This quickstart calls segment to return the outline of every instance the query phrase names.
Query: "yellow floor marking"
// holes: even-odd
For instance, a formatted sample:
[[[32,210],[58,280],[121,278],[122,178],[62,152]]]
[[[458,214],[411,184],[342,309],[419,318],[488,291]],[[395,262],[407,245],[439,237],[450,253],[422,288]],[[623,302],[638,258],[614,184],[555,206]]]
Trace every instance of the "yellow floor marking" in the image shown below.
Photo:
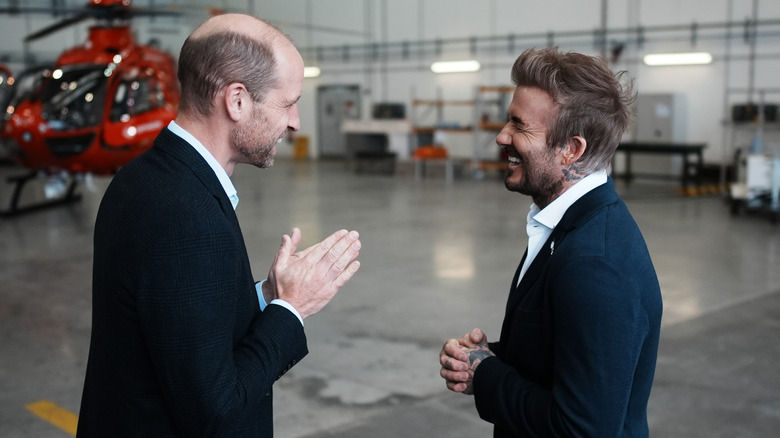
[[[76,435],[78,419],[77,415],[61,407],[50,401],[42,400],[37,402],[28,404],[24,407],[38,416],[68,433],[72,436]]]

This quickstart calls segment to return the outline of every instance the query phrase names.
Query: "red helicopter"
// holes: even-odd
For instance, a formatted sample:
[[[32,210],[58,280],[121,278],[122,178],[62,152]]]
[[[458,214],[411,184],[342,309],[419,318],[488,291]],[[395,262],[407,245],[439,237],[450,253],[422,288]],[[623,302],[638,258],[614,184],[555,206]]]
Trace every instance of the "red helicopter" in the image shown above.
[[[68,202],[79,198],[74,191],[80,175],[110,175],[150,147],[159,131],[176,117],[180,94],[176,73],[176,63],[171,55],[153,46],[136,44],[129,25],[129,19],[134,16],[175,12],[152,12],[131,8],[130,0],[91,0],[80,14],[57,23],[26,37],[24,41],[32,41],[89,18],[99,19],[98,24],[89,28],[88,38],[82,45],[68,49],[59,56],[53,66],[34,71],[34,89],[17,95],[7,106],[1,135],[11,160],[30,170],[29,174],[8,180],[16,184],[10,208],[1,214],[10,215],[37,208],[41,205],[22,208],[18,206],[19,196],[25,183],[41,174],[52,175],[66,173],[72,180],[63,198],[45,204]]]

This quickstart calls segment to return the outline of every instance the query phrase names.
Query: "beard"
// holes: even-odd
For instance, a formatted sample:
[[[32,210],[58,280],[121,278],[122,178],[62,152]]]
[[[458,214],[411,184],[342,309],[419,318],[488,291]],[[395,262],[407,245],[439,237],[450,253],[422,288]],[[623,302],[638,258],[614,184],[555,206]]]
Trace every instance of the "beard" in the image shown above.
[[[542,206],[547,204],[561,193],[563,188],[562,175],[549,165],[555,159],[555,155],[549,151],[545,151],[544,153],[533,156],[523,156],[522,169],[508,169],[504,183],[506,188],[510,191],[517,192],[531,197],[537,205]],[[517,179],[516,172],[522,172],[521,179]]]
[[[520,181],[510,181],[510,173],[505,180],[505,187],[510,191],[517,192],[526,195],[531,196],[535,202],[539,199],[543,199],[547,200],[560,194],[563,184],[560,177],[556,178],[549,174],[534,175],[528,174]]]
[[[246,125],[240,125],[233,130],[232,137],[233,146],[244,158],[246,163],[251,164],[260,168],[269,168],[274,164],[275,145],[281,141],[287,134],[286,130],[279,135],[273,135],[265,132],[263,127],[270,125],[263,116],[255,117]]]

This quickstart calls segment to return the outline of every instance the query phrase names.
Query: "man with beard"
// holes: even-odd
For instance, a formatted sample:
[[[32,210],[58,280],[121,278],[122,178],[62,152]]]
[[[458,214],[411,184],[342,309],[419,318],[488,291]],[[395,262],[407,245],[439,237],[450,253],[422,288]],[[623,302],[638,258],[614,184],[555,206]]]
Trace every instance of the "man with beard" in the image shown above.
[[[177,119],[161,131],[152,147],[117,173],[103,197],[96,221],[94,243],[92,334],[78,428],[79,437],[272,437],[272,384],[308,353],[302,320],[323,308],[358,269],[359,235],[354,231],[341,230],[308,249],[296,252],[301,236],[297,228],[284,237],[266,280],[255,284],[235,210],[238,198],[229,177],[238,163],[248,163],[262,168],[272,166],[276,141],[300,127],[297,106],[302,90],[303,60],[287,37],[269,24],[247,15],[229,14],[210,18],[190,35],[181,49],[178,72],[183,94]]]
[[[495,140],[509,157],[506,188],[530,196],[534,202],[527,216],[528,246],[512,281],[499,341],[489,343],[486,334],[478,327],[459,339],[448,339],[440,353],[441,375],[450,391],[473,394],[479,417],[494,424],[494,437],[568,436],[589,437],[645,437],[649,435],[646,410],[654,374],[659,337],[662,306],[659,283],[643,237],[608,175],[611,159],[629,122],[629,105],[633,98],[630,84],[621,85],[622,73],[614,76],[602,59],[550,49],[526,50],[515,62],[511,76],[516,87],[508,112],[508,121]]]

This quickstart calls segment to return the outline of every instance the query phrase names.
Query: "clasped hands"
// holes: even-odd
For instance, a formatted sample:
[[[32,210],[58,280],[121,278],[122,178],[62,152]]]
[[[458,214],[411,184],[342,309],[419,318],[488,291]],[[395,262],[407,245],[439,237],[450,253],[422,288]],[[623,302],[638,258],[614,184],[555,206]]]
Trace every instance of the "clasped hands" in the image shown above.
[[[481,361],[494,355],[489,349],[486,335],[481,329],[476,328],[460,339],[450,339],[445,342],[440,353],[441,377],[445,380],[447,388],[452,391],[472,395],[473,391],[473,384],[474,374]]]
[[[263,285],[263,292],[267,301],[278,298],[286,301],[295,308],[303,319],[320,311],[335,295],[338,291],[359,270],[360,262],[356,260],[361,247],[358,231],[341,230],[334,233],[321,242],[303,250],[295,252],[301,239],[301,231],[295,227],[290,236],[286,235],[282,236],[282,243],[272,264],[267,280]]]

